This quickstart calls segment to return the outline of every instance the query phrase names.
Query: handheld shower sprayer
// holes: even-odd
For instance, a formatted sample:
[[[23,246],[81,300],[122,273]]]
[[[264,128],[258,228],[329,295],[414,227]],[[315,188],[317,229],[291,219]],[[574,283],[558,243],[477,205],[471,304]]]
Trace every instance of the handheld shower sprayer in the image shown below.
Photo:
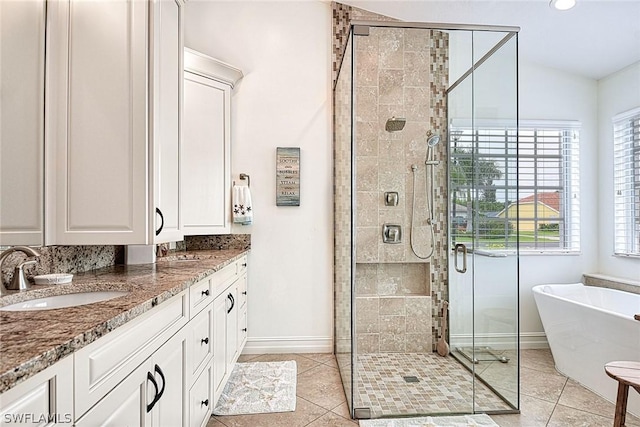
[[[434,216],[434,167],[440,163],[439,161],[434,159],[434,155],[433,151],[435,146],[440,142],[441,138],[439,134],[429,130],[426,135],[427,137],[427,148],[425,160],[425,193],[427,205],[427,217],[426,222],[429,228],[431,238],[431,242],[429,252],[426,256],[419,255],[414,246],[414,232],[416,204],[416,173],[419,167],[415,164],[411,165],[411,169],[413,176],[413,200],[411,218],[410,243],[411,250],[418,259],[428,259],[433,256],[435,249]]]
[[[439,134],[435,133],[431,130],[429,130],[426,135],[427,137],[427,152],[425,160],[425,165],[437,165],[441,162],[434,160],[433,151],[435,146],[439,143],[441,138]]]

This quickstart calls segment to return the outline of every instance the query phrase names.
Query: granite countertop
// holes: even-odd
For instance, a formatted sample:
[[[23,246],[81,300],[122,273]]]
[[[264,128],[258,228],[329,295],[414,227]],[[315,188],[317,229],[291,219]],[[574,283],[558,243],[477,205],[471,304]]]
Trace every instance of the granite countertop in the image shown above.
[[[31,290],[24,292],[16,292],[0,298],[0,307],[33,298],[93,290],[122,290],[131,291],[127,295],[106,301],[75,307],[37,311],[0,311],[0,394],[33,375],[52,365],[66,356],[98,339],[102,336],[176,295],[196,282],[236,260],[249,251],[245,249],[227,249],[180,252],[158,259],[156,264],[133,265],[117,265],[74,275],[72,283],[48,286],[33,285]]]

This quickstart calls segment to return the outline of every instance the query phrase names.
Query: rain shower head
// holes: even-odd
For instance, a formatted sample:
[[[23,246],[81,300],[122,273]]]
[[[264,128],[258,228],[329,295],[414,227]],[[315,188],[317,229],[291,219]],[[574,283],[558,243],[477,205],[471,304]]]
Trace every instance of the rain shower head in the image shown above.
[[[388,132],[395,132],[403,130],[404,127],[406,123],[406,119],[404,118],[397,118],[394,116],[390,118],[386,122],[385,126],[385,130]]]
[[[429,130],[427,133],[427,143],[429,147],[433,147],[439,143],[441,138],[440,139],[440,135]]]

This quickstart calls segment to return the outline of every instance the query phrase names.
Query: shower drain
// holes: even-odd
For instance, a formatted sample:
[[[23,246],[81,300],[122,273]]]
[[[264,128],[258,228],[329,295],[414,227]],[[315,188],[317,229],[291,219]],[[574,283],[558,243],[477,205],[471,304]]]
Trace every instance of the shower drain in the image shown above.
[[[408,383],[418,383],[419,381],[418,377],[414,376],[403,376],[404,381]]]

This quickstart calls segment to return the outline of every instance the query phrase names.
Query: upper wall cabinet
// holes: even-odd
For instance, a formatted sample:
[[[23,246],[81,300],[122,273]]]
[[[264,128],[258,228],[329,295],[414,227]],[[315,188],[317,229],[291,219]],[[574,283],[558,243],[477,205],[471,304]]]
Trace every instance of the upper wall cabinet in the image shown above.
[[[185,235],[212,234],[224,234],[230,232],[231,218],[231,174],[230,170],[231,148],[231,122],[230,115],[231,89],[242,76],[240,70],[193,50],[185,49],[184,103],[183,179],[182,183],[184,228]]]
[[[0,245],[43,245],[43,181],[44,120],[45,36],[45,25],[46,17],[44,0],[35,1],[0,1],[0,226]]]
[[[149,244],[182,240],[180,202],[181,111],[183,68],[183,0],[154,0],[94,1],[68,0],[49,3],[47,51],[46,157],[46,243],[51,244]]]

